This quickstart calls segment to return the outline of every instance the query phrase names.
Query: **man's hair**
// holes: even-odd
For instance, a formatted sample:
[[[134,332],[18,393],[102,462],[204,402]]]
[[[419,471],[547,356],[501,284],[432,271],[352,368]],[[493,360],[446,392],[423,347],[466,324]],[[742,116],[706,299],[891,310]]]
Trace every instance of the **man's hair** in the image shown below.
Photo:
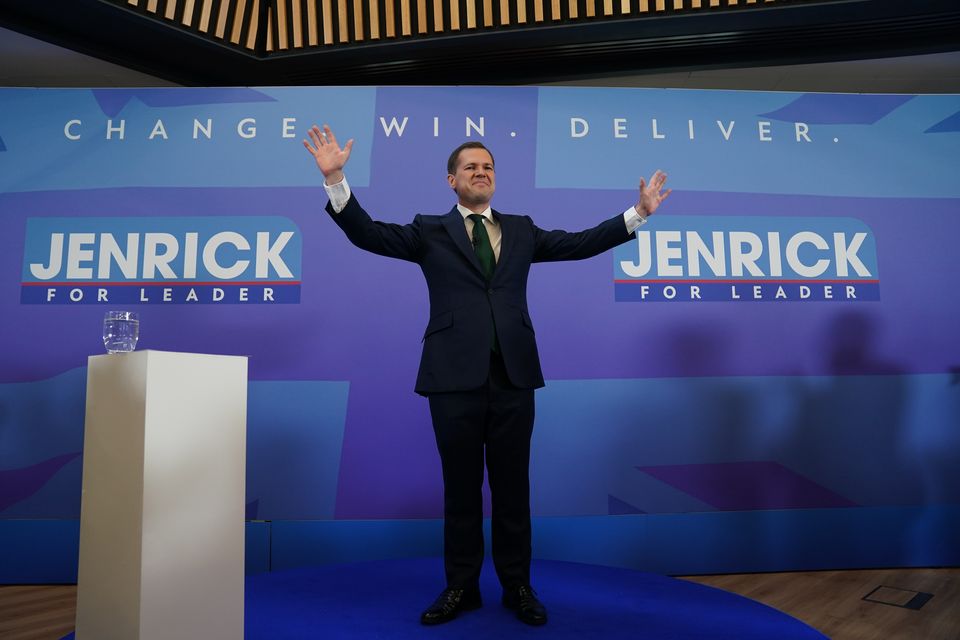
[[[456,173],[458,159],[461,152],[466,149],[482,149],[488,152],[491,158],[491,162],[495,164],[492,152],[479,141],[468,141],[458,146],[450,155],[447,164],[448,174],[452,175]]]

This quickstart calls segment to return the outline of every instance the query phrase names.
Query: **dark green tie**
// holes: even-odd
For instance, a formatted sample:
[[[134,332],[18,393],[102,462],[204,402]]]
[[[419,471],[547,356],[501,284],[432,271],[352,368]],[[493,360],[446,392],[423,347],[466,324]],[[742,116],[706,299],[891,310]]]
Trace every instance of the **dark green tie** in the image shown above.
[[[479,214],[472,214],[467,217],[474,222],[474,226],[472,236],[472,243],[477,256],[488,282],[492,279],[495,266],[495,255],[491,244],[490,239],[484,224],[484,217]]]
[[[494,252],[486,229],[484,223],[484,217],[479,214],[472,214],[467,217],[472,220],[474,224],[472,235],[472,243],[485,276],[488,283],[492,280],[496,261]],[[491,314],[491,323],[493,325],[493,336],[491,348],[494,352],[499,352],[499,347],[494,320]]]

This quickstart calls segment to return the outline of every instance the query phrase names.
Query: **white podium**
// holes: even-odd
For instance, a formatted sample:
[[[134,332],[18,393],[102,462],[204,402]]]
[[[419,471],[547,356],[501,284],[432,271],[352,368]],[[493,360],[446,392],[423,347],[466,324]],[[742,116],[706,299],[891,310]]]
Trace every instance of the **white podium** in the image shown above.
[[[84,444],[80,544],[76,625],[76,640],[239,640],[243,639],[245,477],[247,361],[244,357],[146,351],[89,357]]]

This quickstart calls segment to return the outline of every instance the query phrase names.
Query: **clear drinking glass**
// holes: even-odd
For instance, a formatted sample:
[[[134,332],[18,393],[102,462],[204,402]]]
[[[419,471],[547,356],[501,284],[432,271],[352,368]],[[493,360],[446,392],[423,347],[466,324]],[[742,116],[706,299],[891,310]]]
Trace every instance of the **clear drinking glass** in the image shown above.
[[[139,335],[139,318],[137,313],[124,311],[107,311],[104,317],[103,328],[103,341],[108,354],[131,352],[135,349]]]

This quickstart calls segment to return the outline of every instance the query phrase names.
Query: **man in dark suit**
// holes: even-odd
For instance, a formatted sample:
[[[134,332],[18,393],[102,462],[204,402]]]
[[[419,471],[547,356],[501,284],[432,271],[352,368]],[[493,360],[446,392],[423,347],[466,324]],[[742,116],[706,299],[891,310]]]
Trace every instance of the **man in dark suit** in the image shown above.
[[[478,585],[483,556],[481,488],[485,461],[492,498],[492,555],[503,590],[502,604],[516,611],[519,619],[531,625],[545,624],[548,615],[530,585],[531,535],[528,474],[530,442],[534,420],[534,389],[544,386],[533,326],[527,309],[526,286],[531,263],[589,258],[629,240],[634,232],[671,192],[662,190],[667,176],[658,170],[647,185],[641,177],[639,203],[595,227],[577,233],[541,230],[528,216],[504,215],[489,208],[496,187],[493,155],[479,142],[468,142],[455,149],[448,160],[448,182],[458,197],[458,204],[446,215],[417,215],[409,225],[374,222],[351,193],[343,173],[354,140],[341,147],[328,125],[321,130],[314,125],[305,144],[325,178],[329,214],[355,246],[382,255],[418,263],[428,283],[430,312],[415,391],[428,397],[444,480],[444,552],[447,587],[421,617],[423,624],[440,624],[482,604]]]

